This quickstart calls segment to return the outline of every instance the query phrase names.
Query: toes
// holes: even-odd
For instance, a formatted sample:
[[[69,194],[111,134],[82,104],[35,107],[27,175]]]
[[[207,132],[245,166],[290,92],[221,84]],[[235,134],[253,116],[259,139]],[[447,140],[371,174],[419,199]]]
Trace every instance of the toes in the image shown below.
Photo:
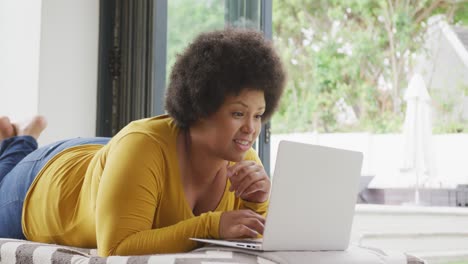
[[[19,124],[17,123],[13,124],[14,127],[16,131],[16,134],[20,136],[23,135],[28,135],[33,137],[37,139],[40,135],[47,125],[47,121],[44,116],[39,115],[34,117],[27,123],[25,124]]]
[[[12,137],[15,135],[13,126],[12,125],[9,118],[5,116],[1,116],[0,119],[0,140],[6,139],[7,138]]]

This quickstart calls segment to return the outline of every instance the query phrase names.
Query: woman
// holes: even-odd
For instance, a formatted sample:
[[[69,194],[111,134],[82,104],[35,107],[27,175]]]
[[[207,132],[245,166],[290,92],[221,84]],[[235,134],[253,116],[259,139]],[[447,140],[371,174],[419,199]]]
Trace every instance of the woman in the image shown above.
[[[1,221],[15,228],[0,227],[0,237],[15,237],[41,242],[91,248],[97,247],[99,256],[186,252],[198,246],[189,237],[216,238],[256,237],[263,233],[264,221],[271,184],[252,145],[259,134],[262,123],[269,119],[277,106],[284,87],[285,74],[280,61],[271,45],[260,33],[248,30],[227,29],[199,35],[178,58],[172,70],[166,98],[166,109],[169,114],[132,122],[111,139],[103,138],[66,140],[35,150],[25,148],[25,154],[32,152],[22,159],[16,158],[15,165],[6,175],[0,175],[0,193],[7,189],[18,189],[15,195],[0,201],[0,214],[11,216]],[[2,146],[27,140],[33,141],[34,137],[17,136],[5,140]]]

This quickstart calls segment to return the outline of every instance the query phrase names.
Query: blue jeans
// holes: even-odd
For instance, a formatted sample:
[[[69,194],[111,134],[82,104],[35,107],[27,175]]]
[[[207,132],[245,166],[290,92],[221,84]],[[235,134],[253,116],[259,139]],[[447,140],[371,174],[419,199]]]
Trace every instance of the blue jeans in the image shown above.
[[[25,197],[28,190],[38,173],[46,163],[58,153],[70,147],[88,144],[106,144],[111,138],[79,138],[60,141],[37,149],[37,142],[33,137],[27,136],[17,136],[2,141],[0,147],[0,238],[10,238],[25,239],[22,229],[22,210]]]

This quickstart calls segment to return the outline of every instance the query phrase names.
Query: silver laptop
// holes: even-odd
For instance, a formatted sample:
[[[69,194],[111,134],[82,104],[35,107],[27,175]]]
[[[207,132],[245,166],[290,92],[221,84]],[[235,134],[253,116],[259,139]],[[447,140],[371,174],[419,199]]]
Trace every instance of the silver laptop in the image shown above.
[[[191,238],[192,240],[219,245],[264,251],[293,251],[344,250],[348,247],[349,243],[363,157],[362,153],[353,151],[308,144],[286,141],[280,141],[272,184],[269,207],[265,225],[263,239],[251,241],[247,239],[227,240]]]

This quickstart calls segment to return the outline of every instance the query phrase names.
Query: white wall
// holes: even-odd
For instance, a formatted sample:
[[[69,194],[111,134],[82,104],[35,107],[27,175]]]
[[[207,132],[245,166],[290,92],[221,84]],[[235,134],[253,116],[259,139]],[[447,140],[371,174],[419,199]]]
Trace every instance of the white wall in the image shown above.
[[[39,67],[40,30],[41,20],[41,0],[24,0],[18,1],[0,0],[0,115],[5,115],[10,117],[14,120],[20,120],[37,113],[38,109],[38,89]]]
[[[41,143],[45,143],[71,137],[87,137],[95,135],[97,92],[98,52],[99,17],[99,1],[91,0],[42,0],[41,44],[40,49],[38,112],[46,116],[50,122],[47,131],[43,135]]]
[[[362,171],[362,175],[371,175],[375,177],[370,186],[377,188],[392,187],[394,188],[414,186],[415,182],[414,174],[410,173],[402,173],[400,168],[402,168],[404,148],[404,137],[400,134],[381,134],[359,133],[335,133],[329,134],[307,133],[297,133],[293,134],[273,134],[271,140],[270,175],[273,175],[277,152],[278,147],[280,140],[287,140],[353,150],[362,152],[364,156]],[[435,168],[436,175],[428,182],[421,181],[426,187],[439,188],[437,187],[455,188],[457,184],[468,184],[468,164],[465,159],[468,155],[468,134],[437,134],[432,136],[432,147],[434,154],[432,164]],[[440,182],[442,186],[437,185]]]
[[[37,114],[45,115],[50,125],[38,141],[41,145],[65,138],[76,137],[87,137],[95,135],[97,92],[99,13],[99,1],[91,0],[82,0],[78,1],[70,0],[24,0],[18,1],[0,0],[0,115],[10,116],[14,121],[19,121]]]

